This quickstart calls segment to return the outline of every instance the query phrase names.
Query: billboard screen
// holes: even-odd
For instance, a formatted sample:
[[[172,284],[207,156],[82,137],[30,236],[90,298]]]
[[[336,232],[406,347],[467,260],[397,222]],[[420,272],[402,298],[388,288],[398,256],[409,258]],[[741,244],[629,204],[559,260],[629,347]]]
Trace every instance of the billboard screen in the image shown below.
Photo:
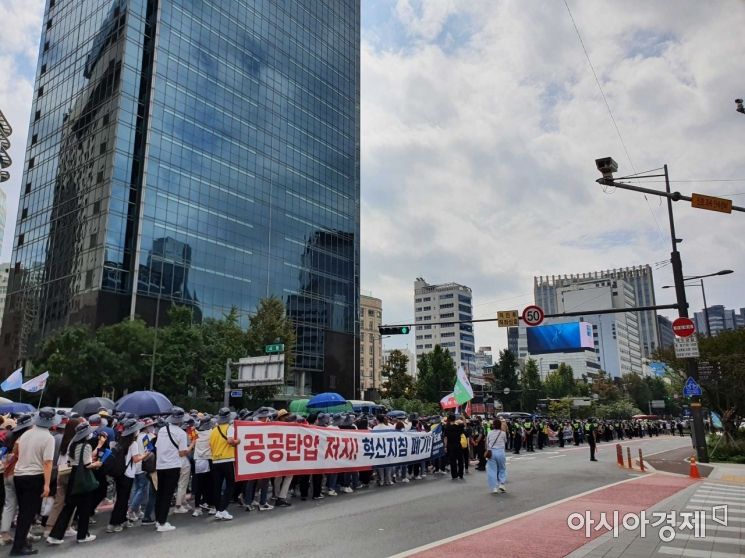
[[[541,354],[557,352],[573,352],[588,349],[594,349],[594,344],[592,324],[587,322],[570,322],[572,323],[552,324],[527,328],[528,353],[533,354]]]

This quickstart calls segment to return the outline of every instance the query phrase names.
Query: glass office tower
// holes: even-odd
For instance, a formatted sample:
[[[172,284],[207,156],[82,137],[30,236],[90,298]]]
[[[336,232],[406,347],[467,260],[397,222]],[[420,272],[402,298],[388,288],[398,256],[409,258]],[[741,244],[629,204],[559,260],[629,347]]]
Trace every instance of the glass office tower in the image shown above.
[[[350,396],[357,392],[359,268],[359,184],[360,0],[47,0],[13,255],[8,302],[0,346],[6,372],[32,355],[40,340],[59,327],[73,323],[108,324],[139,315],[151,323],[165,321],[169,304],[192,307],[195,320],[220,316],[237,305],[245,322],[263,296],[281,296],[298,328],[295,387],[299,393],[332,389]]]

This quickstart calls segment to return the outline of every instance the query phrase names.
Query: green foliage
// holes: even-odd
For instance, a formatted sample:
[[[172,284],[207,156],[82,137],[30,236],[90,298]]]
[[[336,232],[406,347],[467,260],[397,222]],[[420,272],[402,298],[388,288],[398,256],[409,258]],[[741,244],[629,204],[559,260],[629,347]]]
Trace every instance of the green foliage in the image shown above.
[[[418,359],[418,379],[416,383],[416,394],[418,398],[426,402],[437,403],[446,395],[452,391],[455,385],[456,367],[448,349],[443,350],[440,345],[435,345],[433,352],[422,354]]]
[[[600,404],[596,406],[595,413],[599,418],[626,420],[631,418],[634,415],[641,414],[640,409],[633,404],[629,399],[621,399],[607,404]]]
[[[494,379],[493,390],[497,399],[502,401],[504,411],[518,411],[520,394],[519,390],[519,380],[517,375],[518,365],[516,356],[510,350],[504,350],[500,352],[498,362],[494,365],[493,370]],[[504,388],[510,388],[510,393],[506,395],[503,392]]]
[[[622,376],[622,383],[624,391],[631,400],[640,409],[644,409],[648,413],[649,402],[652,398],[652,392],[649,385],[640,375],[633,373],[627,373]]]
[[[421,416],[429,416],[440,413],[441,409],[438,403],[428,402],[413,398],[403,397],[398,398],[385,399],[380,402],[393,410],[402,410],[408,413],[417,413]]]
[[[565,419],[571,417],[571,399],[561,399],[559,400],[554,400],[549,402],[547,411],[549,417],[559,419]]]
[[[399,350],[395,350],[390,353],[382,368],[381,374],[384,379],[382,386],[382,393],[385,398],[401,398],[412,397],[415,391],[415,386],[413,378],[408,373],[408,356],[403,353]]]
[[[615,382],[609,378],[605,372],[600,371],[597,377],[592,381],[591,392],[598,395],[598,399],[604,403],[608,403],[618,401],[621,397],[621,392]]]
[[[34,370],[50,370],[49,391],[59,398],[61,405],[71,406],[80,399],[113,391],[116,399],[125,392],[149,388],[153,348],[155,342],[155,364],[154,389],[166,395],[175,403],[185,407],[214,411],[222,404],[226,361],[263,354],[265,345],[279,341],[285,344],[287,369],[291,367],[295,338],[294,328],[284,314],[284,307],[278,298],[262,300],[247,332],[240,327],[238,311],[234,308],[221,319],[208,319],[201,323],[193,323],[192,308],[181,306],[171,306],[168,325],[154,329],[138,319],[100,328],[95,333],[87,327],[73,326],[61,329],[45,340],[33,361]],[[253,388],[242,403],[254,406],[270,401],[276,393],[276,388]]]
[[[730,438],[725,434],[724,436],[710,435],[707,442],[710,460],[714,462],[724,462],[745,464],[745,434],[734,438]]]
[[[536,361],[531,358],[526,363],[521,371],[520,379],[521,401],[521,406],[523,410],[535,410],[539,399],[544,398],[544,391]]]

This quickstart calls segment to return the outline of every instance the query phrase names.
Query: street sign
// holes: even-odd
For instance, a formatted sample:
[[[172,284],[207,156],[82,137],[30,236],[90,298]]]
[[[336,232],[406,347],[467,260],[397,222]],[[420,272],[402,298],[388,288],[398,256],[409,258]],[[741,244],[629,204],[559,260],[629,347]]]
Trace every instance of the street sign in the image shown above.
[[[702,194],[692,193],[691,206],[695,208],[699,208],[714,211],[726,213],[732,213],[732,201],[728,199],[705,195]]]
[[[698,368],[699,382],[708,382],[711,378],[712,374],[714,373],[715,369],[714,365],[710,362],[701,360],[698,364]]]
[[[238,378],[234,380],[234,384],[239,387],[263,386],[274,385],[283,385],[285,373],[285,356],[283,352],[278,354],[243,358],[233,365],[237,367],[238,373]]]
[[[677,359],[690,358],[697,358],[700,356],[698,344],[696,337],[692,336],[688,337],[675,337],[674,341],[675,355]]]
[[[688,337],[692,335],[695,331],[695,327],[693,322],[690,318],[684,317],[679,317],[673,321],[672,328],[676,336],[681,337]]]
[[[524,309],[522,314],[522,318],[525,324],[529,326],[536,326],[541,324],[544,320],[545,314],[542,308],[536,305],[530,305]]]
[[[270,344],[265,346],[265,351],[267,354],[284,352],[285,347],[284,344],[280,344],[278,343],[276,344]]]
[[[231,390],[230,393],[230,397],[233,398],[241,398],[243,395],[243,390],[241,389],[237,389],[235,390]]]
[[[504,327],[517,326],[519,321],[518,314],[519,316],[518,310],[512,310],[508,311],[498,311],[497,315],[498,327]]]
[[[701,386],[691,377],[689,376],[684,386],[683,391],[684,396],[688,397],[701,396],[702,394]]]
[[[654,408],[659,408],[664,409],[665,407],[665,401],[663,400],[652,400],[651,403],[651,407]]]
[[[578,407],[589,406],[592,404],[592,401],[588,399],[574,398],[572,404],[574,407]]]

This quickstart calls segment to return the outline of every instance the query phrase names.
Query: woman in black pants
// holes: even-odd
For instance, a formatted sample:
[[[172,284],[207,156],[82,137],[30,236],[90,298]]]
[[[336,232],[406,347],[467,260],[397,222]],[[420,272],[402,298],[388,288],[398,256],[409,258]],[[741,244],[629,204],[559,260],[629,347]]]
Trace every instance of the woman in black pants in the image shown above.
[[[116,497],[115,502],[106,531],[108,533],[114,533],[122,531],[125,526],[129,527],[133,525],[127,521],[126,513],[135,477],[139,468],[137,464],[147,457],[148,452],[141,447],[136,439],[138,433],[144,426],[144,422],[140,422],[135,419],[126,419],[123,424],[124,428],[116,448],[117,455],[113,477],[115,482],[116,490]]]
[[[82,422],[75,428],[75,434],[70,445],[68,452],[69,461],[72,467],[69,484],[64,505],[47,540],[49,544],[58,545],[63,543],[65,532],[75,511],[77,510],[77,542],[82,543],[91,542],[95,540],[97,536],[89,534],[89,522],[92,508],[94,489],[78,494],[78,480],[81,467],[95,470],[101,466],[101,461],[94,461],[96,450],[92,450],[91,446],[87,441],[91,431],[87,422]]]

